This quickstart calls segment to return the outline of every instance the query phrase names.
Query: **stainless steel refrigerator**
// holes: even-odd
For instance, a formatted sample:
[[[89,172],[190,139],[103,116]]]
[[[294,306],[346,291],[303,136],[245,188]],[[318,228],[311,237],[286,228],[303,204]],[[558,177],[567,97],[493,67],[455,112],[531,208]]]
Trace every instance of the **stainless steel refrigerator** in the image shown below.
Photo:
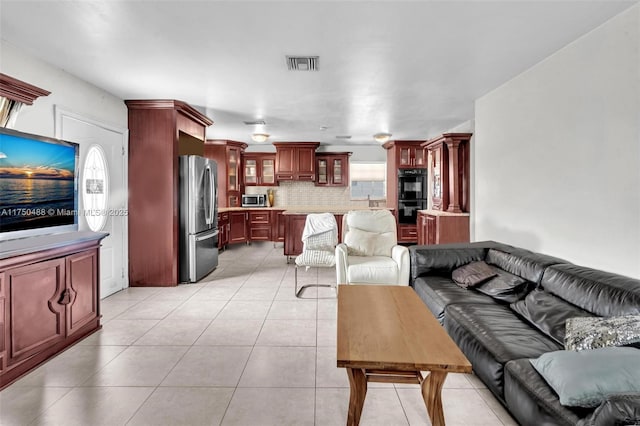
[[[215,269],[218,264],[217,194],[217,164],[212,160],[196,155],[179,156],[179,185],[180,203],[179,207],[180,221],[180,268],[179,273],[181,282],[196,282]]]

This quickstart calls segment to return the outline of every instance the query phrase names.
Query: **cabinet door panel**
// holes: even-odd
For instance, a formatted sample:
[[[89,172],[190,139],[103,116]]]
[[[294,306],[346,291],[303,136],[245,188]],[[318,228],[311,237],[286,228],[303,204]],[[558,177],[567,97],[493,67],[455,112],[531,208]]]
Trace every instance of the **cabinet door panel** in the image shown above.
[[[275,178],[275,158],[265,158],[261,160],[261,169],[260,184],[265,185],[273,185],[276,183]]]
[[[244,164],[244,181],[245,185],[258,185],[258,169],[257,160],[253,159],[245,159]]]
[[[315,178],[315,148],[308,148],[299,148],[297,151],[297,166],[298,164],[297,172],[301,175],[307,176],[311,176],[313,181]]]
[[[230,227],[229,238],[229,243],[234,243],[245,242],[247,239],[247,212],[229,212]]]
[[[98,267],[98,254],[97,250],[91,250],[89,251],[75,254],[67,257],[66,262],[67,266],[66,273],[67,289],[70,294],[71,301],[67,306],[67,314],[66,321],[67,335],[71,335],[80,329],[85,325],[95,320],[99,316],[98,307],[99,298],[97,281]]]
[[[8,361],[9,365],[26,358],[60,341],[65,339],[65,306],[60,304],[65,285],[64,259],[55,259],[5,271],[9,294],[9,309],[8,318],[9,322]]]
[[[437,243],[437,218],[434,216],[428,215],[425,217],[426,221],[426,234],[427,232],[426,240],[426,244],[432,245]]]

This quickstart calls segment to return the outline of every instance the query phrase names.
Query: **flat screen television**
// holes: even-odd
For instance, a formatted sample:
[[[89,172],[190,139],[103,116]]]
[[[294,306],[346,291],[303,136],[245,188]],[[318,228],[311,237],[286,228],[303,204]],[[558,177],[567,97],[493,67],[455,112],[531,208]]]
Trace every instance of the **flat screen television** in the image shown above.
[[[77,208],[78,204],[78,171],[79,145],[76,143],[0,128],[0,240],[4,240],[29,236],[77,230],[78,226]]]

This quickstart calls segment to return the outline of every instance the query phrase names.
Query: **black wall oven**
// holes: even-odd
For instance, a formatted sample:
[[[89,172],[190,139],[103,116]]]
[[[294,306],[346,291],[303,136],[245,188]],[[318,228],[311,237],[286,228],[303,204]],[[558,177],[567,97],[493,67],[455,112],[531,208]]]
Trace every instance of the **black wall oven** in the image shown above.
[[[427,169],[402,169],[398,170],[398,222],[402,224],[416,224],[418,210],[424,210],[427,206]]]

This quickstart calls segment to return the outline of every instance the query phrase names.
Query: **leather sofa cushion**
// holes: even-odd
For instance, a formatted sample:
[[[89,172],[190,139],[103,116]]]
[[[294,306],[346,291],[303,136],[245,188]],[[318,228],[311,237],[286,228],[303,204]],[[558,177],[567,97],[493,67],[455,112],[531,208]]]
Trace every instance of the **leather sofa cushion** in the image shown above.
[[[347,274],[348,282],[352,284],[362,283],[373,284],[397,284],[399,272],[398,265],[392,258],[384,256],[368,256],[364,257],[356,256],[348,256],[349,263],[347,269]]]
[[[475,287],[476,290],[498,300],[508,303],[512,303],[524,297],[527,293],[535,284],[529,282],[525,279],[496,267],[490,266],[496,272],[496,276]]]
[[[488,250],[486,258],[486,262],[510,273],[519,276],[537,284],[541,279],[546,268],[551,265],[561,263],[568,263],[561,259],[529,251],[521,248],[509,247],[510,248],[499,249],[493,248]]]
[[[452,271],[452,278],[454,282],[462,288],[473,287],[487,280],[496,276],[497,274],[492,268],[483,261],[475,261],[457,268]]]
[[[483,242],[412,246],[409,247],[411,270],[411,278],[413,279],[427,275],[450,275],[452,270],[471,262],[485,260],[486,254],[489,248],[497,247],[504,248],[511,247],[503,244],[491,241],[483,241]]]
[[[566,320],[573,317],[593,317],[592,314],[568,303],[563,300],[540,289],[538,289],[529,293],[524,299],[510,305],[513,310],[524,318],[546,335],[550,337],[560,344],[564,345],[565,332],[566,328]]]
[[[412,284],[416,292],[439,322],[443,325],[445,307],[450,304],[468,303],[491,304],[496,303],[493,299],[485,295],[469,289],[465,289],[458,286],[449,278],[437,276],[418,277]]]
[[[559,402],[558,396],[537,371],[533,367],[528,359],[519,359],[508,362],[505,367],[504,384],[504,392],[506,405],[510,412],[519,423],[524,426],[553,425],[559,425],[574,426],[580,419],[589,415],[594,409],[564,407]]]
[[[579,307],[596,315],[605,317],[635,314],[640,314],[640,280],[635,279],[615,274],[570,264],[550,266],[545,272],[540,284],[547,291]]]
[[[515,314],[507,305],[497,304],[451,304],[445,308],[444,321],[444,326],[448,333],[471,362],[475,372],[497,397],[503,398],[503,367],[508,361],[521,358],[536,358],[544,353],[561,349],[561,345],[543,334]]]

